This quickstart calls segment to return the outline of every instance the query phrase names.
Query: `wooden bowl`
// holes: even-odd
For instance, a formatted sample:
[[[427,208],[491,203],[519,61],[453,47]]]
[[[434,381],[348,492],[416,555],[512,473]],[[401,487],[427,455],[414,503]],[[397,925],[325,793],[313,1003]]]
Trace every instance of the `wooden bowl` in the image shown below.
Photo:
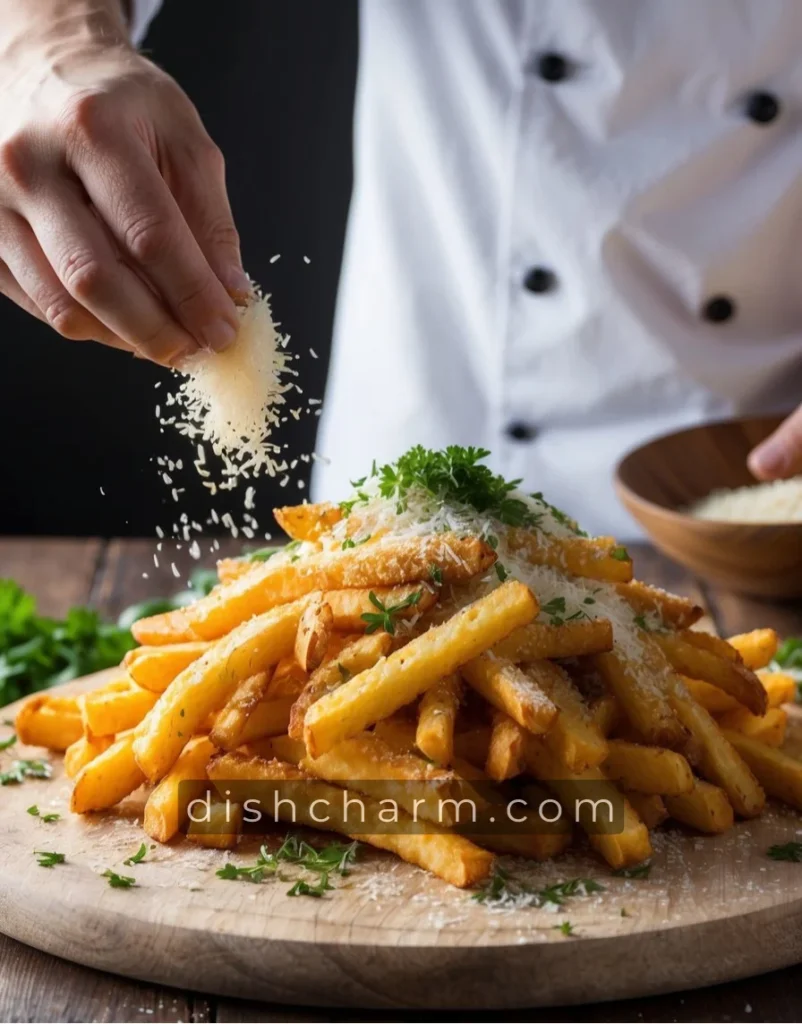
[[[756,483],[746,464],[747,453],[774,430],[784,417],[774,416],[717,422],[663,436],[627,453],[616,469],[615,484],[620,499],[660,550],[692,571],[698,577],[737,592],[765,598],[789,598],[802,596],[802,523],[766,524],[719,522],[696,519],[681,510],[717,489],[738,487]]]

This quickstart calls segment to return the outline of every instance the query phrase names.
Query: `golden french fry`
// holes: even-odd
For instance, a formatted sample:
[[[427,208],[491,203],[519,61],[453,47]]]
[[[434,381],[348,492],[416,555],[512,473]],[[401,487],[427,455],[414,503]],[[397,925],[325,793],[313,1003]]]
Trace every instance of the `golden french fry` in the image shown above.
[[[144,646],[136,648],[126,654],[123,660],[123,666],[131,677],[139,686],[156,693],[162,693],[177,675],[208,650],[211,644],[205,641],[197,641],[179,644],[167,644],[159,646]]]
[[[621,719],[621,713],[616,698],[611,694],[603,694],[592,701],[590,708],[590,717],[600,734],[605,738],[611,734]]]
[[[638,816],[649,830],[655,829],[669,817],[669,813],[664,801],[661,797],[655,794],[649,795],[632,790],[622,789],[623,794]]]
[[[548,749],[541,737],[530,737],[526,750],[526,759],[529,770],[553,792],[564,808],[579,819],[579,824],[588,834],[590,844],[600,853],[611,867],[618,869],[638,864],[649,858],[652,853],[648,830],[631,806],[612,782],[608,780],[602,771],[595,767],[579,773],[570,773]],[[614,828],[609,813],[598,818],[596,813],[598,805],[605,802],[613,808],[622,801],[624,818],[621,832],[603,831],[605,825]]]
[[[687,629],[676,633],[677,638],[690,645],[707,651],[730,662],[743,663],[740,653],[726,640],[702,630]]]
[[[727,740],[744,760],[761,784],[770,795],[802,811],[802,762],[777,749],[732,730],[725,730],[724,734]]]
[[[66,749],[64,756],[64,763],[65,773],[68,778],[75,778],[83,767],[111,746],[115,738],[111,736],[90,737],[82,735]]]
[[[427,757],[440,765],[450,765],[454,750],[454,725],[463,692],[463,685],[459,676],[451,675],[439,681],[421,697],[415,741],[415,745]]]
[[[560,626],[538,623],[532,623],[516,630],[494,648],[492,653],[501,658],[505,658],[516,663],[541,660],[577,657],[611,650],[613,646],[613,630],[610,620],[599,619],[584,621],[567,622]]]
[[[400,754],[416,752],[416,723],[403,712],[399,712],[377,722],[373,730],[373,734],[380,738],[394,751]],[[487,733],[489,740],[489,729]]]
[[[547,661],[537,661],[526,666],[525,673],[552,701],[559,712],[544,737],[545,745],[572,771],[581,771],[601,764],[607,755],[607,741],[596,726],[588,709],[566,672],[559,666]]]
[[[701,706],[714,715],[742,707],[736,699],[728,693],[711,683],[683,676],[682,681],[689,693]]]
[[[494,714],[489,747],[484,771],[490,779],[500,782],[518,775],[523,771],[524,764],[523,755],[528,733],[519,724],[503,712],[496,710]]]
[[[454,741],[455,754],[459,759],[469,762],[476,767],[485,766],[489,749],[491,734],[490,728],[481,725],[475,727],[455,732]]]
[[[293,541],[316,541],[342,519],[342,511],[339,505],[326,502],[283,507],[273,509],[274,516],[279,526]]]
[[[361,731],[407,704],[446,675],[450,674],[501,639],[515,628],[532,620],[537,613],[537,603],[529,588],[516,581],[509,581],[458,612],[445,624],[433,627],[378,663],[322,697],[305,712],[304,740],[311,756],[319,756],[340,741]]]
[[[399,586],[327,591],[324,596],[332,611],[335,629],[348,632],[364,632],[368,624],[362,616],[366,614],[376,613],[376,607],[370,600],[371,591],[386,608],[403,605],[410,597],[416,594],[420,595],[416,602],[401,608],[392,615],[395,622],[413,619],[429,611],[437,601],[437,591],[431,586],[421,582]]]
[[[207,737],[198,736],[191,739],[171,769],[150,794],[145,805],[143,827],[147,835],[161,843],[166,843],[179,832],[186,820],[188,803],[203,794],[207,787],[206,765],[217,749]]]
[[[141,786],[146,780],[134,757],[133,750],[134,732],[128,732],[114,741],[111,745],[82,768],[75,779],[70,808],[72,812],[82,814],[112,807]]]
[[[82,701],[82,718],[85,730],[92,736],[114,735],[132,728],[139,724],[158,699],[158,695],[127,680],[120,684],[113,684],[85,694]]]
[[[460,798],[458,780],[452,772],[435,767],[413,754],[398,754],[380,738],[370,733],[363,733],[339,744],[331,750],[317,758],[303,757],[299,764],[302,769],[317,778],[342,785],[365,794],[379,802],[383,799],[390,799],[414,817],[419,817],[449,827],[456,824],[449,805]],[[409,782],[423,784],[410,788]]]
[[[312,676],[296,700],[291,711],[289,727],[289,736],[300,741],[303,737],[304,721],[308,709],[325,694],[335,689],[351,678],[370,668],[391,651],[392,639],[387,633],[376,633],[357,638],[341,650],[337,656],[321,665]]]
[[[221,637],[245,620],[316,591],[396,585],[429,579],[432,567],[438,567],[445,583],[460,582],[486,571],[496,558],[494,550],[480,538],[441,533],[407,540],[387,540],[337,552],[322,552],[296,562],[263,563],[232,582],[218,585],[210,594],[187,607],[139,620],[131,629],[139,643],[160,644]]]
[[[572,828],[564,814],[556,820],[545,822],[531,805],[538,801],[533,796],[535,787],[527,786],[521,792],[531,806],[522,806],[517,800],[513,813],[518,825],[524,826],[517,831],[509,833],[491,833],[474,836],[474,841],[479,845],[496,852],[541,861],[556,857],[570,845],[572,837]],[[468,782],[489,782],[488,776],[469,762],[456,758],[454,769],[461,778]],[[500,807],[499,820],[511,810],[505,806],[505,800],[499,792],[497,799],[492,801]],[[538,792],[537,797],[543,796]]]
[[[243,742],[241,738],[245,725],[255,708],[264,698],[268,688],[269,675],[265,672],[258,672],[240,683],[224,706],[217,715],[210,733],[210,739],[213,745],[224,750],[234,749]]]
[[[83,727],[77,701],[71,697],[58,697],[46,694],[38,694],[25,701],[16,714],[14,725],[17,736],[22,743],[33,746],[41,746],[53,750],[64,751],[83,735]]]
[[[651,747],[620,740],[610,740],[608,756],[602,767],[606,775],[626,789],[650,795],[681,795],[692,791],[694,782],[691,768],[688,762],[682,755],[664,748]]]
[[[632,579],[632,563],[625,549],[612,543],[600,544],[598,539],[575,537],[562,538],[541,532],[510,527],[508,531],[508,542],[511,549],[534,564],[545,565],[567,574],[601,581],[627,582]]]
[[[241,558],[226,558],[218,560],[216,565],[218,578],[221,583],[226,583],[231,582],[241,577],[251,570],[254,566],[261,563],[258,561],[252,561],[246,557]]]
[[[797,685],[795,679],[786,673],[758,670],[756,673],[766,689],[769,707],[777,707],[786,703],[795,703],[797,698]]]
[[[297,783],[304,780],[309,783],[302,791],[296,786],[291,790],[293,799],[277,800],[277,809],[283,816],[291,803],[293,822],[315,828],[339,832],[379,848],[394,852],[404,860],[427,870],[458,887],[477,885],[489,875],[493,861],[493,856],[461,836],[448,833],[418,834],[412,831],[412,821],[402,810],[398,811],[397,831],[354,834],[344,811],[344,799],[348,791],[319,780],[290,764],[250,757],[235,752],[213,758],[208,768],[211,779],[276,782],[276,793],[282,794],[281,782]],[[382,806],[367,796],[350,793],[350,801],[359,800],[366,811],[362,827],[385,829],[387,819],[381,815]],[[325,814],[329,820],[321,821]]]
[[[300,620],[294,650],[295,661],[305,673],[310,673],[318,667],[324,658],[334,626],[334,620],[331,607],[326,603],[321,595],[309,602]]]
[[[660,624],[677,629],[689,628],[703,616],[705,610],[691,601],[669,593],[662,589],[650,586],[640,581],[634,580],[629,582],[616,584],[616,592],[628,603],[637,614],[653,618]]]
[[[692,741],[688,748],[688,758],[706,778],[724,790],[736,813],[744,817],[754,817],[761,813],[765,804],[765,794],[742,757],[724,735],[714,719],[678,684],[672,698],[672,704],[681,722],[690,735]]]
[[[545,733],[552,725],[557,715],[557,708],[540,687],[520,668],[507,660],[484,654],[466,663],[462,668],[462,675],[469,685],[494,707],[504,712],[525,729],[533,733]]]
[[[240,743],[250,743],[268,737],[280,735],[287,732],[291,713],[295,699],[291,696],[274,699],[267,699],[257,704],[250,716],[247,720],[240,735]]]
[[[233,849],[237,845],[242,824],[243,807],[239,804],[212,797],[202,820],[190,820],[186,835],[187,839],[196,844],[207,848],[218,849]]]
[[[678,821],[705,833],[718,834],[728,830],[734,823],[733,809],[724,790],[719,787],[695,778],[693,789],[687,794],[668,796],[663,798],[670,815]]]
[[[672,709],[668,696],[669,684],[668,679],[669,669],[661,650],[649,643],[649,637],[641,637],[643,657],[641,662],[635,663],[621,653],[612,652],[595,655],[590,659],[615,697],[622,713],[646,742],[671,748],[681,747],[685,735]]]
[[[265,695],[266,699],[278,699],[292,696],[297,697],[308,682],[309,676],[298,663],[294,653],[280,660],[272,675]]]
[[[735,635],[729,638],[728,642],[741,656],[745,665],[752,670],[764,669],[773,659],[779,646],[779,637],[776,630],[764,628],[754,630],[748,633]]]
[[[768,707],[765,689],[754,673],[741,663],[730,660],[708,650],[694,646],[676,635],[665,633],[654,635],[654,641],[661,649],[675,670],[683,675],[713,683],[732,696],[756,715],[762,715]]]
[[[269,744],[270,750],[269,755],[263,754],[269,759],[273,758],[296,765],[306,756],[306,750],[302,741],[296,740],[285,734],[273,737],[267,740],[257,742]],[[259,752],[249,745],[249,749],[253,749],[254,754]]]
[[[137,728],[134,746],[137,761],[151,782],[156,782],[169,771],[191,736],[198,732],[208,716],[223,706],[241,681],[275,664],[292,650],[299,621],[307,600],[302,599],[244,622],[177,676]]]
[[[718,717],[718,724],[722,729],[735,731],[773,747],[780,747],[784,743],[788,717],[787,712],[779,708],[769,708],[764,716],[755,716],[745,708],[741,707],[728,711]]]

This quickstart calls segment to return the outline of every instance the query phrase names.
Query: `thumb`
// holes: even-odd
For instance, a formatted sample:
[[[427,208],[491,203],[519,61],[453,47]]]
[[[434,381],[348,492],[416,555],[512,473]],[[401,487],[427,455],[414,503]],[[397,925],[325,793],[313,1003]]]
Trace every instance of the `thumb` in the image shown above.
[[[787,478],[802,472],[802,405],[784,421],[771,435],[752,450],[747,459],[748,468],[758,479],[767,481]]]

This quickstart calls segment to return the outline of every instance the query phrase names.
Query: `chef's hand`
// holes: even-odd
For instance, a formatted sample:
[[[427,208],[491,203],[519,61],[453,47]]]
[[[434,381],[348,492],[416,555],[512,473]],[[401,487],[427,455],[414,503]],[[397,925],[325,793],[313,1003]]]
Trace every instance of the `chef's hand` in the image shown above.
[[[768,481],[787,478],[802,473],[802,405],[796,411],[786,418],[774,432],[751,452],[748,458],[748,468],[760,480]]]
[[[196,110],[176,82],[129,46],[120,0],[4,0],[0,26],[0,291],[71,340],[94,339],[170,365],[201,348],[220,351],[233,341],[238,321],[232,297],[249,292],[226,192],[222,155],[206,133]]]

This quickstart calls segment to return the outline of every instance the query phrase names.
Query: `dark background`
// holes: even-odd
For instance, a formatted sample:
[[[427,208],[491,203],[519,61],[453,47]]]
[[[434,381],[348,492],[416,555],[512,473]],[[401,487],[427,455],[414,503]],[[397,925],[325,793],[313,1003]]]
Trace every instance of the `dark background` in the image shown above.
[[[274,314],[291,337],[306,397],[323,395],[339,266],[351,184],[351,131],[357,48],[357,0],[165,0],[143,46],[181,84],[198,107],[208,129],[226,155],[230,197],[241,236],[245,268],[273,297]],[[180,482],[188,487],[179,510],[202,522],[211,506],[237,508],[242,497],[210,499],[191,469],[192,447],[170,429],[161,434],[153,411],[160,392],[152,388],[168,372],[97,344],[68,342],[0,296],[0,435],[5,441],[0,459],[0,534],[152,535],[157,523],[168,529],[178,509],[158,475],[153,458],[166,454],[190,466]],[[268,527],[266,509],[300,499],[305,492],[264,479],[257,483],[257,519]],[[317,418],[304,414],[298,424],[291,420],[278,436],[296,454],[313,451]]]

